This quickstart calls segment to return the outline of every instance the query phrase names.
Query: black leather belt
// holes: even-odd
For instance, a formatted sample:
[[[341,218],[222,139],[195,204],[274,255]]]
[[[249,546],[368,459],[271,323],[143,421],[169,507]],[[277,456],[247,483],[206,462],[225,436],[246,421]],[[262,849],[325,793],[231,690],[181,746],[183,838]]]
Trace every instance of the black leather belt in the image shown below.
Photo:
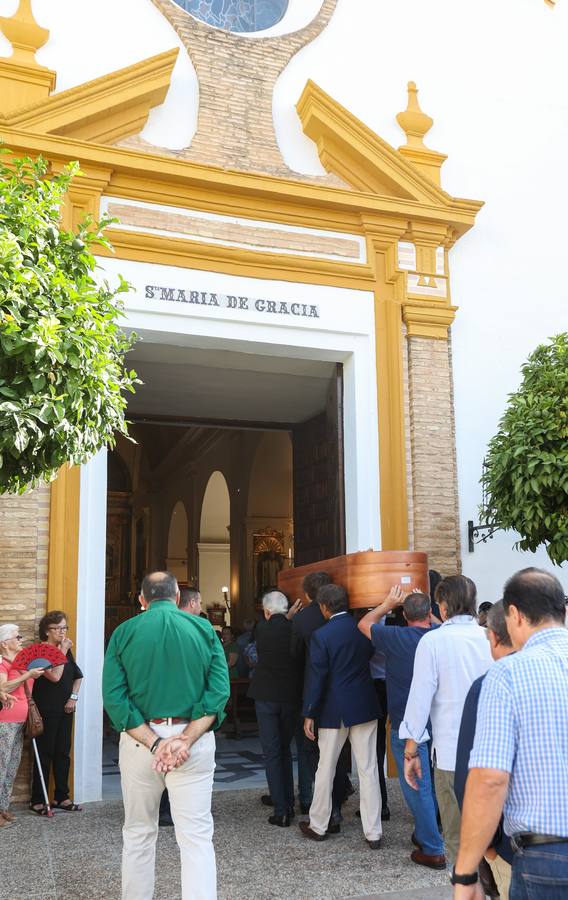
[[[539,845],[562,843],[568,843],[568,837],[561,837],[552,835],[532,833],[528,832],[514,835],[510,838],[513,849],[516,851],[522,848]]]

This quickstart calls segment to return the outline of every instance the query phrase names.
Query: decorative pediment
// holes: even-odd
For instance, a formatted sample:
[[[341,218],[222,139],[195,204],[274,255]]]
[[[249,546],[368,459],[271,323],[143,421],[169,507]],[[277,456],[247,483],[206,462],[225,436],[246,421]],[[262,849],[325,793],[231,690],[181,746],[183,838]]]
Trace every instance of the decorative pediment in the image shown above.
[[[166,52],[59,93],[48,96],[22,108],[16,108],[4,114],[0,103],[0,125],[29,131],[34,133],[59,135],[102,144],[109,144],[140,132],[144,127],[151,109],[163,103],[169,88],[172,73],[179,51],[175,48]],[[2,61],[3,67],[8,69],[11,63],[10,59]]]

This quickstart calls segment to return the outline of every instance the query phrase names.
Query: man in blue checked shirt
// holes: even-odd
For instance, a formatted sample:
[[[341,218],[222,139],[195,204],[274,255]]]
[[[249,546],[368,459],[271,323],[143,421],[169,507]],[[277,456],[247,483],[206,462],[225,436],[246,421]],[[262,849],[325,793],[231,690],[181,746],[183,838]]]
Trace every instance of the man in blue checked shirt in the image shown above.
[[[506,584],[503,598],[509,634],[517,653],[495,663],[486,676],[480,697],[474,746],[470,756],[459,849],[452,880],[455,900],[481,900],[483,894],[477,880],[477,866],[491,840],[503,811],[505,829],[515,849],[509,898],[513,900],[566,900],[568,896],[568,631],[565,627],[565,601],[563,588],[554,575],[530,567],[514,575]]]

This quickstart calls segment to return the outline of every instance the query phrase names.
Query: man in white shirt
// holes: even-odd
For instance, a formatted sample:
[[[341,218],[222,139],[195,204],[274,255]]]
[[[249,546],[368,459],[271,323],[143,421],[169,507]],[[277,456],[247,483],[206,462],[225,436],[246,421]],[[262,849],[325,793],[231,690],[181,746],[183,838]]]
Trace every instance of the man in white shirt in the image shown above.
[[[417,779],[421,778],[421,767],[418,745],[429,739],[428,724],[430,719],[435,760],[435,787],[442,823],[447,861],[454,864],[459,843],[460,813],[453,786],[457,744],[462,713],[466,696],[472,683],[487,671],[492,661],[485,630],[479,626],[476,617],[476,586],[470,579],[461,575],[444,578],[436,588],[435,598],[439,606],[443,623],[440,628],[424,636],[418,645],[415,659],[412,684],[399,734],[401,739],[406,739],[404,758],[405,778],[412,788],[418,789]]]

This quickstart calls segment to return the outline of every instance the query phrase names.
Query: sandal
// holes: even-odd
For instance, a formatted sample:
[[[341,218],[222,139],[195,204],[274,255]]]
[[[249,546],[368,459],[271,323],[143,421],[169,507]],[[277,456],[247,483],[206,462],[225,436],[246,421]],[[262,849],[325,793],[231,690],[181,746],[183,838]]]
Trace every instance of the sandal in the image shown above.
[[[69,812],[73,812],[82,811],[82,807],[72,802],[68,802],[67,800],[52,804],[52,808],[58,810]]]
[[[47,807],[43,804],[34,804],[30,803],[29,810],[39,816],[47,816]]]

